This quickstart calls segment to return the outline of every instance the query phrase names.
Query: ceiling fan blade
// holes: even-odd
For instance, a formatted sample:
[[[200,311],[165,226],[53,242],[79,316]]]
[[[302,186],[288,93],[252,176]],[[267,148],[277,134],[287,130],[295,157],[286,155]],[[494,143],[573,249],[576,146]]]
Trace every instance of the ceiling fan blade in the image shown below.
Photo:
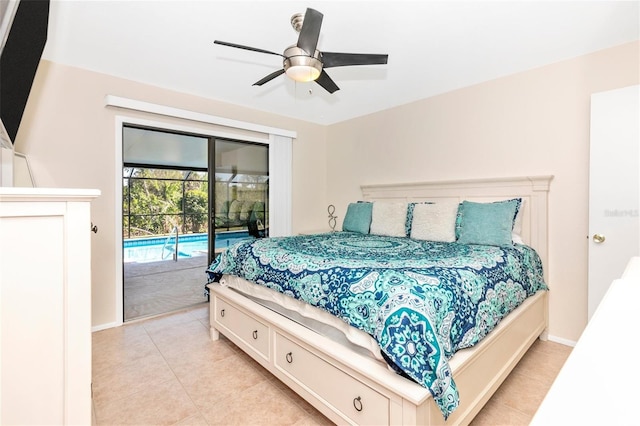
[[[284,57],[282,54],[274,52],[269,51],[262,49],[246,46],[233,43],[226,42],[218,40],[215,40],[214,43],[215,44],[236,48],[263,53],[275,55],[279,56]]]
[[[366,65],[387,64],[388,58],[388,54],[366,54],[346,53],[326,52],[322,52],[321,57],[323,64],[323,68],[358,65]]]
[[[334,81],[330,78],[328,74],[323,70],[320,75],[315,81],[317,83],[321,86],[331,94],[338,90],[340,90],[339,88]]]
[[[284,69],[280,69],[270,74],[253,84],[255,86],[260,86],[281,75],[285,73]]]
[[[298,40],[297,47],[302,49],[310,56],[314,56],[320,33],[323,18],[323,14],[311,8],[307,8]]]

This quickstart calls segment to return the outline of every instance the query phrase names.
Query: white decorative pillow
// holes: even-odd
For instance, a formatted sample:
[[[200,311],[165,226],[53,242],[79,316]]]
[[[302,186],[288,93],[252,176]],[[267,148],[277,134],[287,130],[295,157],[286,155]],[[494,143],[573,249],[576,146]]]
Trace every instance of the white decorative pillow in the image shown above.
[[[373,202],[372,215],[370,230],[370,234],[400,237],[406,237],[406,232],[405,228],[407,216],[407,202]]]
[[[452,242],[456,241],[455,227],[456,225],[456,218],[458,210],[458,203],[442,202],[443,203],[425,204],[419,204],[414,207],[412,224],[410,237],[414,239],[443,242]]]

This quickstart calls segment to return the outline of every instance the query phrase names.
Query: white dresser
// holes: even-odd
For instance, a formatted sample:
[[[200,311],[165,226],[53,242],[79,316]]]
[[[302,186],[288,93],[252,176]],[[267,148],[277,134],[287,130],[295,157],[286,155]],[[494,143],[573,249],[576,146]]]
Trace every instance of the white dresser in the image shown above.
[[[90,202],[101,193],[97,190],[25,188],[0,188],[0,424],[91,424],[91,235]]]
[[[530,426],[561,426],[570,425],[593,426],[614,425],[639,425],[638,404],[638,390],[637,386],[640,381],[640,366],[638,358],[637,343],[633,343],[636,337],[638,321],[637,306],[640,299],[640,256],[634,256],[629,261],[621,278],[613,280],[578,341],[559,373],[531,421]]]

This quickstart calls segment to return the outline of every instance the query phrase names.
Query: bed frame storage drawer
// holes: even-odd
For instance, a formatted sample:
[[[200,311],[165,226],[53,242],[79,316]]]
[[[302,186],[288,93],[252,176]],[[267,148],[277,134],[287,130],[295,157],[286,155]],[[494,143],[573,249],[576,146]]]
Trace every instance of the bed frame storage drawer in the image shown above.
[[[264,359],[269,361],[270,331],[268,326],[259,321],[254,317],[246,314],[236,307],[215,296],[213,303],[215,303],[215,322],[234,335]]]
[[[332,365],[315,354],[292,341],[276,331],[275,338],[274,365],[281,371],[335,410],[349,422],[362,425],[372,425],[389,424],[389,399],[359,381],[347,373]]]

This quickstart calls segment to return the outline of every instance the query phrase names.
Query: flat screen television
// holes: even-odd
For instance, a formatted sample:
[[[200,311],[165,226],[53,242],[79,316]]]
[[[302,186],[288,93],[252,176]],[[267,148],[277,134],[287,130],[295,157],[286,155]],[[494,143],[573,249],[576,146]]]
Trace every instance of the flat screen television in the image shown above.
[[[49,11],[49,0],[0,0],[0,146],[12,147],[20,124],[47,38]]]
[[[18,5],[18,1],[10,1],[0,0],[0,58],[1,56],[9,34]],[[0,116],[0,149],[4,148],[7,149],[12,149],[12,142]]]

